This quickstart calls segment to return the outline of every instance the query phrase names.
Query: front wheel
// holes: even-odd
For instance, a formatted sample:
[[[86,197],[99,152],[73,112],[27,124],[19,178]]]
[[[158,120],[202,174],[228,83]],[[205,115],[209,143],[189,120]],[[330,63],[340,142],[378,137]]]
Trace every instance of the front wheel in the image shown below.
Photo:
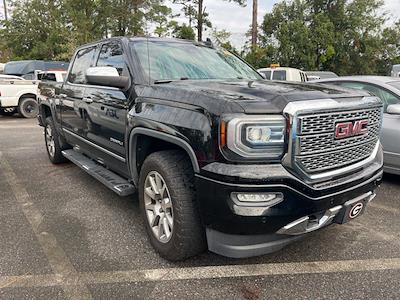
[[[205,231],[201,223],[196,200],[196,193],[194,187],[194,174],[190,160],[183,152],[177,151],[162,151],[151,154],[145,161],[140,172],[139,187],[139,199],[147,234],[152,245],[162,257],[174,261],[182,260],[200,253],[204,251],[206,247]]]
[[[23,98],[22,100],[21,98],[18,108],[18,112],[25,118],[35,118],[37,115],[39,111],[38,102],[33,98]]]

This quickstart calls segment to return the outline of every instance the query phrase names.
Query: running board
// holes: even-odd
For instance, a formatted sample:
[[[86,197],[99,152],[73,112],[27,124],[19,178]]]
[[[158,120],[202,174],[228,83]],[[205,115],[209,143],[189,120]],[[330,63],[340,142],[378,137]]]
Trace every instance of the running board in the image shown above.
[[[66,158],[75,164],[89,174],[98,180],[120,196],[126,196],[131,195],[135,193],[135,186],[125,179],[116,174],[80,153],[79,153],[74,150],[65,150],[61,152]]]

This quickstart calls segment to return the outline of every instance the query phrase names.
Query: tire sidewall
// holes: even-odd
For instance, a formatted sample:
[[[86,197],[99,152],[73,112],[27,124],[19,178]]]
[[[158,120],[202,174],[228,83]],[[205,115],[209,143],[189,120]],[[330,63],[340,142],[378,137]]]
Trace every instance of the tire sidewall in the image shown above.
[[[63,150],[60,145],[58,132],[57,131],[53,122],[53,118],[49,117],[45,119],[44,136],[44,140],[47,154],[48,154],[49,159],[53,164],[57,164],[66,162],[66,158],[62,155],[61,151]],[[48,149],[47,145],[46,136],[46,132],[47,126],[50,126],[52,133],[54,141],[55,149],[54,156],[51,156]]]
[[[171,177],[175,175],[168,171],[166,167],[160,164],[158,160],[150,160],[152,161],[145,162],[140,173],[139,184],[139,196],[140,208],[147,234],[152,245],[162,256],[167,257],[173,256],[177,245],[180,241],[177,241],[179,233],[182,229],[181,222],[181,204],[184,199],[181,199],[182,195],[177,195],[175,188],[175,184],[171,181]],[[144,203],[144,186],[147,175],[153,171],[157,171],[163,178],[168,188],[173,208],[173,230],[171,239],[166,243],[161,242],[155,237],[151,227],[147,219],[146,211]]]
[[[38,103],[35,98],[24,98],[20,101],[19,108],[19,113],[25,118],[35,118],[39,112]],[[30,102],[34,103],[35,111],[35,113],[34,114],[26,112],[25,111],[25,106]]]

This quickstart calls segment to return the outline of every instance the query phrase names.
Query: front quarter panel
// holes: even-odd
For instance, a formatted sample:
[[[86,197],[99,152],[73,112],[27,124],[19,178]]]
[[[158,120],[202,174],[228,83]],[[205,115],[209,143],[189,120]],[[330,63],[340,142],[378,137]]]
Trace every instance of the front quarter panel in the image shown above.
[[[216,152],[215,141],[213,138],[213,125],[215,122],[214,118],[201,108],[191,105],[175,102],[150,99],[138,99],[135,105],[128,114],[129,132],[135,128],[144,128],[167,134],[180,139],[189,144],[195,154],[197,160],[200,167],[215,160]]]

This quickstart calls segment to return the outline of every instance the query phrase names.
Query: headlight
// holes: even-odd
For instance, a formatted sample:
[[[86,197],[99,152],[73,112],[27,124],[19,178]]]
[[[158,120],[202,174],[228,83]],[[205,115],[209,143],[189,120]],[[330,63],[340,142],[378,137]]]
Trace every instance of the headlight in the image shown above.
[[[253,159],[280,159],[283,155],[285,143],[285,137],[286,119],[282,116],[278,115],[262,116],[236,116],[225,116],[221,122],[220,131],[220,145],[222,150],[227,149],[242,157]]]

